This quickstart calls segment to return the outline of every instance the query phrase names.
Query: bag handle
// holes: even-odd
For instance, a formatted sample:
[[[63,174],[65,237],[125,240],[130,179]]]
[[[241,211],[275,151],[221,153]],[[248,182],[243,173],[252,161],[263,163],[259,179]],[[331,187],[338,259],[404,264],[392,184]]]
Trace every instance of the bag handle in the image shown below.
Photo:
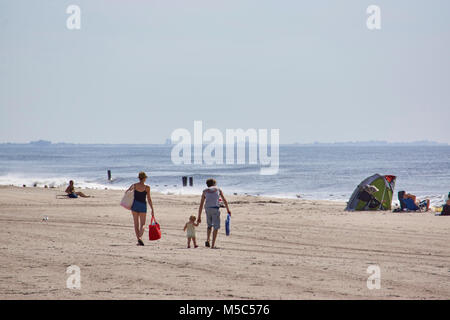
[[[127,189],[125,193],[132,192],[134,192],[135,188],[135,184],[134,184],[128,189]]]
[[[155,219],[154,216],[152,216],[150,225],[158,224]]]

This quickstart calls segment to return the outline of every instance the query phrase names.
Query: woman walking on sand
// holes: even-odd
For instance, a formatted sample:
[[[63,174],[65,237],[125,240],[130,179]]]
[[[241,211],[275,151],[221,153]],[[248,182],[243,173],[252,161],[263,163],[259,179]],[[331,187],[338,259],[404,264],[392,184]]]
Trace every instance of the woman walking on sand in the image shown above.
[[[144,184],[145,183],[147,176],[144,172],[140,172],[138,176],[140,182],[132,185],[131,185],[128,191],[134,190],[134,201],[131,209],[133,217],[136,237],[138,242],[137,245],[144,246],[142,239],[144,233],[145,221],[146,223],[147,204],[146,199],[150,205],[152,218],[154,215],[154,211],[152,201],[150,194],[150,186]]]

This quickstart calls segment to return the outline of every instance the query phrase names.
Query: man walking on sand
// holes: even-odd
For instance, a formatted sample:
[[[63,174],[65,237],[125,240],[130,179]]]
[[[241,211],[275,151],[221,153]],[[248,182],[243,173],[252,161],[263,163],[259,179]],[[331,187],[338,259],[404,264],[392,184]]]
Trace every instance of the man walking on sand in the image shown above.
[[[215,245],[218,231],[220,228],[220,210],[219,198],[221,198],[224,204],[228,213],[231,217],[231,212],[229,209],[228,204],[221,189],[216,186],[216,179],[208,179],[206,182],[208,188],[204,189],[201,198],[198,214],[198,223],[202,222],[201,221],[201,215],[204,205],[205,209],[207,222],[207,241],[205,242],[205,246],[214,249],[217,247]],[[214,228],[212,242],[210,247],[211,229]]]

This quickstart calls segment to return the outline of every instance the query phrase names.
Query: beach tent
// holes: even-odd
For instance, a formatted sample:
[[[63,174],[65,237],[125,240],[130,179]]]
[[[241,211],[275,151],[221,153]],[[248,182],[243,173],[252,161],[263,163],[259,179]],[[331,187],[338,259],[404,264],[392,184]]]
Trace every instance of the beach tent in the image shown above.
[[[384,175],[375,174],[362,181],[357,187],[348,201],[346,210],[349,211],[378,210],[391,210],[393,194],[394,190],[396,177],[391,175]],[[372,190],[372,193],[371,193],[366,190]]]

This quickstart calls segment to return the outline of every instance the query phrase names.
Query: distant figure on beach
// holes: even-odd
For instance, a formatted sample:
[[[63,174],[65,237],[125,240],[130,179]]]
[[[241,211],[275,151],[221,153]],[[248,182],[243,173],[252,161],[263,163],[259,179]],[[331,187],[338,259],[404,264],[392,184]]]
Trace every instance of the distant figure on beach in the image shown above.
[[[78,196],[86,198],[88,198],[91,196],[86,195],[82,192],[75,192],[74,181],[72,180],[69,181],[69,186],[67,187],[65,191],[67,194],[69,198],[78,198]]]
[[[134,190],[134,200],[133,204],[131,208],[132,213],[134,222],[135,233],[138,241],[137,245],[144,246],[144,241],[143,243],[142,237],[144,233],[144,229],[146,220],[147,206],[147,201],[151,208],[151,212],[152,218],[154,215],[154,210],[150,193],[150,186],[144,184],[147,178],[146,172],[140,172],[138,176],[140,182],[132,185],[127,191]]]
[[[441,214],[441,215],[446,216],[450,216],[450,197],[446,202],[446,203],[443,207]]]
[[[206,182],[207,188],[203,190],[200,203],[197,222],[201,224],[201,215],[204,205],[205,209],[207,222],[207,239],[204,246],[214,249],[217,247],[215,245],[218,231],[220,228],[220,208],[219,199],[221,198],[226,208],[227,212],[231,215],[231,211],[230,210],[227,202],[221,189],[216,186],[216,179],[208,179]],[[213,230],[213,236],[211,246],[210,243],[210,238],[212,228]]]
[[[425,199],[421,201],[418,201],[416,196],[412,194],[409,194],[404,191],[400,191],[400,196],[403,195],[403,202],[406,208],[406,209],[414,211],[425,209],[425,211],[428,211],[430,206],[430,201],[429,199]]]
[[[193,241],[194,247],[195,248],[199,247],[198,246],[196,242],[196,238],[195,227],[196,227],[200,224],[197,222],[196,224],[196,219],[195,215],[191,215],[188,222],[185,225],[183,231],[186,231],[187,229],[187,248],[190,248],[191,239]]]

